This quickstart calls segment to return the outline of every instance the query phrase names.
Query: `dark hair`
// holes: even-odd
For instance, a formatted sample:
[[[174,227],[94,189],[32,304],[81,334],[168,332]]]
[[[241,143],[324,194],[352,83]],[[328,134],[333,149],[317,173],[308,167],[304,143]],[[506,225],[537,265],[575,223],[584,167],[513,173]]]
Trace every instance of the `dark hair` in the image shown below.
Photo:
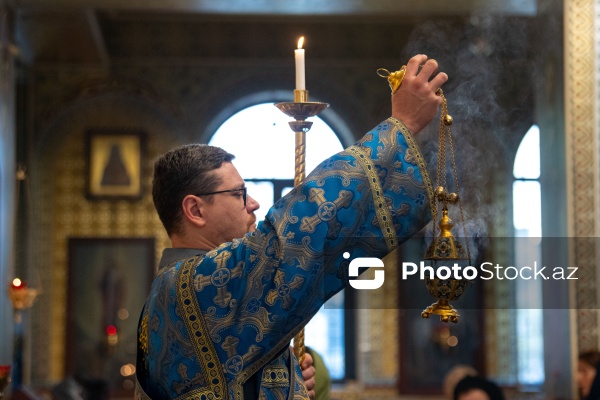
[[[578,358],[579,361],[589,365],[597,371],[599,371],[600,369],[600,352],[596,350],[587,350],[579,353]],[[600,399],[600,374],[597,372],[593,380],[588,394],[583,400],[593,400]]]
[[[470,391],[475,389],[479,389],[485,392],[488,396],[490,400],[504,400],[504,396],[499,386],[492,382],[486,379],[476,376],[467,376],[457,383],[455,387],[454,392],[453,399],[458,400],[459,396]]]
[[[598,367],[597,366],[600,362],[600,352],[596,350],[588,350],[590,351],[585,351],[580,353],[578,357],[578,360],[584,362],[594,368]]]
[[[169,236],[175,233],[181,233],[180,226],[182,215],[181,205],[184,197],[190,194],[200,194],[215,191],[221,182],[213,171],[221,167],[224,162],[231,162],[235,157],[221,148],[202,144],[191,144],[176,148],[159,157],[154,164],[154,172],[152,186],[153,201],[159,217]],[[206,201],[212,201],[212,196],[208,196]]]

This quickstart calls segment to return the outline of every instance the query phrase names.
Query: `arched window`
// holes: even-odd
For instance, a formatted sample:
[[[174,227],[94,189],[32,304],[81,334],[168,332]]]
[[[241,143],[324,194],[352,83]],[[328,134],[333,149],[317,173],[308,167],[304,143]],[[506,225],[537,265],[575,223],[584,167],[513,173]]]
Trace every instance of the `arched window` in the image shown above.
[[[513,169],[513,223],[515,235],[515,263],[520,266],[532,266],[535,261],[541,267],[541,200],[540,181],[540,132],[537,126],[533,124],[520,143],[516,156]],[[517,327],[518,383],[525,386],[542,384],[544,380],[542,313],[542,302],[541,281],[533,279],[528,280],[516,279]]]
[[[245,181],[250,195],[259,202],[260,206],[256,213],[257,220],[263,220],[271,205],[293,188],[295,143],[294,133],[288,125],[290,118],[284,114],[270,102],[249,107],[235,114],[221,125],[210,140],[209,144],[223,148],[237,157],[232,161]],[[333,380],[345,379],[344,323],[343,292],[329,301],[327,307],[323,307],[307,325],[305,331],[305,343],[321,354]],[[332,129],[320,118],[314,117],[309,120],[314,123],[306,136],[306,176],[310,173],[320,162],[343,149],[342,143]]]

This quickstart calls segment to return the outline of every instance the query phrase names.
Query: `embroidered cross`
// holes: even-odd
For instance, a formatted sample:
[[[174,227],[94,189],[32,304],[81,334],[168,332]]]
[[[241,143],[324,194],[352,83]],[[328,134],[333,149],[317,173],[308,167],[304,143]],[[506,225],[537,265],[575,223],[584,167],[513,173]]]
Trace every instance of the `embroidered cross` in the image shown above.
[[[303,284],[304,278],[298,275],[294,277],[290,283],[285,283],[285,272],[281,270],[278,270],[274,280],[276,284],[276,288],[269,291],[266,297],[266,303],[272,306],[277,299],[281,298],[283,303],[281,308],[286,309],[290,307],[293,302],[291,295],[291,291],[299,289]]]
[[[224,268],[226,265],[228,259],[230,258],[231,254],[229,251],[224,251],[220,253],[213,259],[217,264],[217,269]]]
[[[221,346],[227,353],[228,357],[231,357],[236,354],[237,350],[237,347],[239,343],[239,339],[233,336],[228,336],[225,340],[221,345]]]
[[[283,235],[279,236],[277,240],[273,242],[272,247],[267,248],[267,254],[274,255],[277,259],[281,259],[284,255],[283,249],[286,245],[287,241],[294,238],[295,235],[294,232],[288,232],[285,236]]]
[[[221,345],[222,349],[227,352],[228,358],[224,365],[224,369],[228,372],[234,375],[238,374],[243,370],[244,364],[252,360],[256,355],[260,353],[260,349],[256,346],[252,345],[247,353],[241,356],[237,354],[237,347],[239,343],[239,339],[233,336],[228,336],[225,340]]]
[[[194,281],[194,287],[197,292],[200,292],[207,286],[211,283],[211,276],[205,276],[201,274],[199,274],[195,276]]]
[[[242,276],[243,265],[239,265],[231,270],[224,268],[217,269],[211,276],[211,281],[213,285],[217,287],[217,294],[214,298],[214,303],[223,308],[227,307],[232,297],[231,293],[227,289],[226,284],[233,278],[237,278]]]
[[[196,291],[200,292],[207,286],[211,283],[216,286],[222,286],[226,284],[229,279],[228,271],[225,273],[221,272],[217,275],[217,271],[224,269],[227,261],[230,257],[231,253],[227,251],[223,251],[213,258],[214,261],[217,265],[217,269],[211,276],[207,276],[200,274],[196,275],[194,279],[194,286]]]
[[[243,269],[243,263],[239,263],[236,267],[231,270],[227,268],[226,264],[232,254],[227,251],[223,251],[216,256],[213,260],[217,264],[217,268],[209,277],[202,274],[197,274],[194,278],[194,287],[197,292],[201,292],[206,286],[212,285],[217,288],[217,294],[214,298],[215,303],[222,308],[226,308],[231,300],[232,296],[227,289],[226,285],[231,279],[241,277]]]
[[[334,238],[338,235],[341,225],[336,219],[338,209],[343,208],[348,208],[351,202],[353,196],[352,192],[344,190],[339,192],[339,197],[332,202],[326,200],[324,196],[324,190],[320,188],[310,188],[308,201],[314,202],[318,204],[318,209],[317,214],[311,217],[303,217],[300,228],[304,232],[312,233],[315,231],[316,227],[321,221],[329,223],[329,231],[327,235],[328,238]]]
[[[187,373],[187,367],[184,363],[180,363],[177,370],[178,374],[183,378],[180,382],[174,382],[173,387],[179,395],[185,390],[192,388],[195,385],[202,385],[203,380],[201,373],[197,373],[192,379],[188,378]]]
[[[225,268],[220,268],[215,271],[211,276],[211,283],[216,286],[219,287],[223,286],[229,281],[230,277],[230,271]]]

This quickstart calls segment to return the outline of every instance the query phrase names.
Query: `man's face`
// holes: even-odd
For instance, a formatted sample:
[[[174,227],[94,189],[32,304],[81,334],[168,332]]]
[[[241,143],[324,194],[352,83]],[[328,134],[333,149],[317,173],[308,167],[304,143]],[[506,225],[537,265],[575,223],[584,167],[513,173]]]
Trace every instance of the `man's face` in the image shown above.
[[[246,204],[244,207],[243,195],[243,191],[236,191],[214,194],[212,204],[205,204],[205,214],[207,234],[209,235],[209,239],[217,245],[231,241],[235,238],[241,238],[247,233],[256,230],[256,217],[253,212],[259,208],[259,203],[248,194]],[[219,191],[237,189],[241,189],[245,187],[244,181],[233,164],[225,162],[215,172],[221,180],[221,184],[213,191]]]
[[[582,396],[585,397],[589,395],[594,379],[597,373],[596,368],[583,361],[579,361],[578,364],[577,380],[578,386]]]

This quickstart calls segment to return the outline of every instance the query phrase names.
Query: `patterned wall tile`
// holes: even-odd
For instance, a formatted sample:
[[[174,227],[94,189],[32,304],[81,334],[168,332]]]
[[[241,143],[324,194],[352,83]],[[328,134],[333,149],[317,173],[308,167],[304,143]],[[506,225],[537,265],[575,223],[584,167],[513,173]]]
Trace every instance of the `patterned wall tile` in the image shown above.
[[[597,104],[594,82],[598,74],[594,69],[594,61],[598,59],[598,45],[600,37],[594,30],[594,6],[597,1],[589,0],[573,0],[565,2],[566,39],[565,46],[566,59],[565,70],[566,89],[565,98],[567,127],[566,134],[568,139],[567,156],[572,167],[567,178],[571,181],[571,189],[569,211],[571,219],[571,232],[575,238],[589,238],[597,236],[598,216],[598,161],[600,157],[598,150],[598,134],[600,130],[596,124]],[[590,311],[598,308],[597,277],[597,258],[599,249],[595,243],[587,240],[577,240],[573,249],[572,262],[579,267],[581,273],[577,282],[577,337],[579,349],[598,348],[598,316],[596,311]]]

